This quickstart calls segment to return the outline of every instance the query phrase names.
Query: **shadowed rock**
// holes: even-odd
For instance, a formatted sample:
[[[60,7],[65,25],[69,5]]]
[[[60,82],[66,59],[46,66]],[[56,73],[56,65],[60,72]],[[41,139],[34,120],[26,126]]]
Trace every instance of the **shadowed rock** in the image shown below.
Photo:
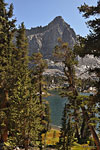
[[[76,39],[76,35],[73,29],[69,27],[71,26],[69,25],[65,22],[61,16],[59,16],[57,17],[51,22],[46,26],[44,27],[41,26],[36,28],[31,28],[30,30],[28,29],[26,30],[26,34],[28,38],[29,42],[29,54],[30,56],[33,52],[37,52],[39,51],[43,54],[44,58],[50,59],[51,58],[52,60],[52,52],[54,48],[58,43],[58,38],[61,38],[64,42],[68,42],[69,46],[72,47],[75,43]]]

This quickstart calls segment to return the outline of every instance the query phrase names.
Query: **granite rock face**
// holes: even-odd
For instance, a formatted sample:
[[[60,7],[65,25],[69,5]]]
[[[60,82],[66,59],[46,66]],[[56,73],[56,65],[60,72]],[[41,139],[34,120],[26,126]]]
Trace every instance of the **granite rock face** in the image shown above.
[[[80,58],[79,56],[78,62],[78,66],[76,68],[76,74],[79,78],[83,78],[88,79],[86,78],[96,79],[96,77],[95,73],[89,74],[88,70],[90,69],[99,68],[100,68],[100,58],[95,57],[92,55],[87,55],[83,58]]]
[[[85,79],[90,78],[95,80],[96,79],[96,75],[93,73],[91,74],[90,75],[88,70],[91,68],[92,69],[96,67],[96,68],[100,68],[100,58],[95,57],[92,55],[87,55],[83,58],[78,57],[78,66],[75,68],[76,72],[76,76],[79,78]],[[48,60],[46,60],[49,67],[44,73],[44,75],[53,76],[51,75],[58,77],[58,76],[62,76],[63,78],[64,74],[63,69],[63,64],[60,62],[55,64],[53,61],[46,59]]]
[[[26,34],[28,38],[29,42],[29,54],[30,56],[33,52],[37,52],[39,51],[43,54],[44,58],[48,59],[52,59],[52,52],[54,48],[57,44],[58,42],[58,38],[61,38],[64,42],[68,42],[69,46],[72,47],[75,43],[76,39],[76,35],[73,29],[65,22],[61,16],[56,17],[52,22],[50,22],[47,26],[43,27],[31,28],[30,30],[28,29],[26,30]]]
[[[44,73],[44,75],[53,76],[64,76],[63,70],[63,66],[62,63],[55,64],[53,61],[52,57],[52,53],[54,48],[58,43],[58,38],[61,38],[63,42],[67,42],[71,48],[72,48],[76,41],[76,35],[73,29],[65,22],[61,16],[58,16],[51,22],[46,26],[42,27],[42,26],[34,28],[28,29],[26,30],[26,34],[28,38],[29,44],[29,55],[30,55],[35,52],[41,52],[46,60],[47,60],[48,68]],[[82,78],[86,78],[90,77],[95,78],[94,76],[90,76],[88,73],[88,69],[91,68],[97,67],[100,68],[100,58],[93,57],[92,55],[88,55],[83,58],[78,58],[79,63],[77,67],[76,68],[76,72],[77,76]]]

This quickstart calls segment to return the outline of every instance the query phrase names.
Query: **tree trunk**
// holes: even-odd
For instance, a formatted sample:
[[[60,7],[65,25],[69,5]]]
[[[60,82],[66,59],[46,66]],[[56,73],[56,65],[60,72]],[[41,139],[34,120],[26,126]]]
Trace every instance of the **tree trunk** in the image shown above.
[[[6,114],[6,118],[4,118],[4,125],[5,123],[4,127],[1,127],[1,141],[3,142],[7,142],[8,136],[8,126],[7,113],[4,114]],[[4,96],[3,103],[1,105],[1,109],[6,108],[7,108],[8,100],[8,91],[6,91],[4,92]]]
[[[2,128],[1,139],[2,142],[7,142],[8,136],[8,131],[7,126],[6,126]]]
[[[25,139],[25,144],[24,142],[25,146],[24,144],[25,150],[28,150],[29,143],[29,139],[27,139],[29,138]]]
[[[42,104],[42,85],[40,80],[39,86],[39,90],[40,96],[39,100],[40,98],[40,104]]]
[[[80,143],[80,137],[78,129],[77,122],[75,126],[76,130],[76,138],[78,139],[78,143]]]
[[[95,142],[97,149],[98,150],[100,150],[100,142],[98,137],[95,131],[93,126],[89,125],[88,125],[90,129]]]
[[[46,149],[46,141],[47,131],[44,135],[44,150]]]
[[[68,55],[66,55],[65,58],[66,63],[65,64],[64,69],[63,67],[65,75],[68,79],[68,81],[70,89],[72,89],[73,95],[77,97],[78,96],[78,92],[76,88],[75,84],[74,80],[75,82],[75,76],[73,72],[74,71],[75,71],[74,65],[70,64],[68,64],[70,63],[66,61],[69,60]],[[87,123],[89,128],[90,128],[91,133],[94,139],[97,149],[98,150],[100,150],[100,142],[98,137],[95,131],[93,126],[89,124],[89,117],[87,112],[86,111],[85,107],[81,107],[83,114],[86,118],[85,122]],[[66,72],[66,66],[68,70]],[[71,61],[73,58],[70,57]]]
[[[75,129],[76,129],[76,133],[75,133],[76,138],[78,139],[78,142],[80,143],[80,135],[79,136],[78,123],[77,123],[78,122],[78,115],[76,109],[74,110],[74,114],[75,116],[74,116],[75,117]],[[75,105],[75,104],[74,104]],[[76,106],[75,107],[76,107]]]
[[[81,130],[81,137],[83,140],[84,136],[84,130],[86,122],[85,124],[85,118],[83,118],[83,120]],[[83,117],[84,117],[84,116],[83,115]]]
[[[39,145],[39,149],[42,150],[42,134],[40,132],[39,137],[40,144]]]
[[[97,148],[97,150],[100,150],[100,142],[96,132],[95,131],[93,126],[88,123],[89,119],[89,117],[85,109],[85,107],[82,107],[83,116],[84,114],[86,118],[86,121],[90,130],[92,135]]]

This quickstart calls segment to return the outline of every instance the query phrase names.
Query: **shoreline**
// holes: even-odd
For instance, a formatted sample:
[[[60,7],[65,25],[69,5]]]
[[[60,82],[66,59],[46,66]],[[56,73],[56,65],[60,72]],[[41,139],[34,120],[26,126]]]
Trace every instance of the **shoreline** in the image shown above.
[[[61,126],[57,126],[57,125],[50,124],[50,128],[52,128],[56,130],[59,130],[60,132]]]

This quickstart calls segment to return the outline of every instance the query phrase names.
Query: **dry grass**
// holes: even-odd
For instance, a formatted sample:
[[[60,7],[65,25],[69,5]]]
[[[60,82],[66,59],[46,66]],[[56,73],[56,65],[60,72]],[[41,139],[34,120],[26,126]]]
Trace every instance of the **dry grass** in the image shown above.
[[[46,143],[44,144],[49,145],[56,145],[57,142],[59,142],[60,130],[54,129],[52,128],[51,130],[47,132],[46,137],[45,139],[45,134],[42,135],[43,145],[45,140]],[[81,145],[77,143],[74,143],[71,149],[72,150],[94,150],[94,148],[93,147],[89,147],[89,146],[90,145],[86,144]]]
[[[94,147],[90,146],[87,144],[82,144],[82,145],[75,143],[73,147],[72,146],[71,150],[94,150]]]
[[[59,140],[60,131],[55,129],[51,129],[51,130],[47,132],[46,137],[46,145],[56,145],[56,144]],[[42,138],[44,144],[45,139],[45,135],[43,133]]]

